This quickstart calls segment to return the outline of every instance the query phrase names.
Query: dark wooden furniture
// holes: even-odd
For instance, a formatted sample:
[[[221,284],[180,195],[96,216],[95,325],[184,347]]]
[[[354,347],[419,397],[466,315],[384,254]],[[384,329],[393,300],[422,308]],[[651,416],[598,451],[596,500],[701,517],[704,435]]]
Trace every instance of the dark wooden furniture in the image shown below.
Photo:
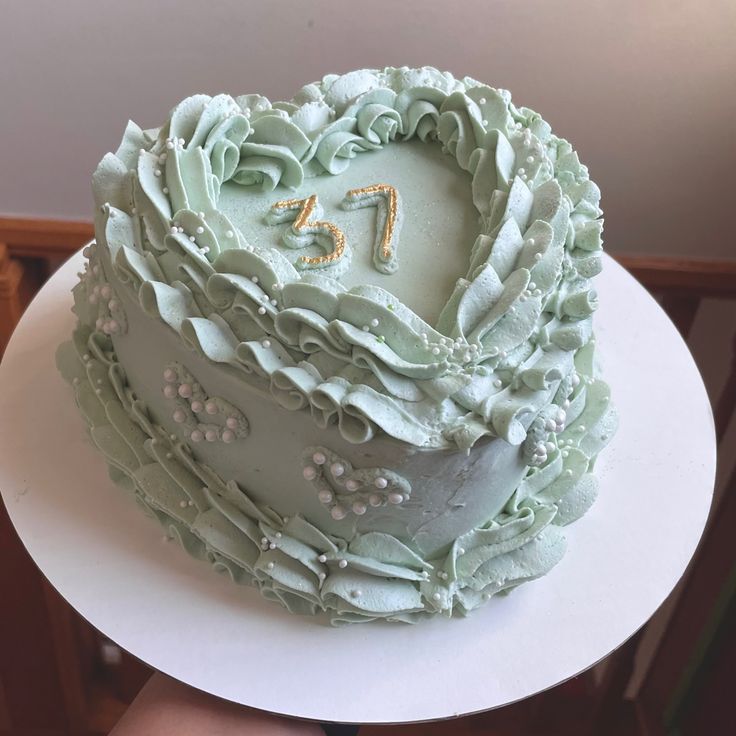
[[[547,692],[501,710],[444,723],[396,727],[363,727],[360,732],[366,736],[496,734],[500,736],[546,734],[638,734],[655,736],[676,731],[684,736],[729,732],[730,701],[722,696],[734,681],[736,662],[735,602],[736,576],[733,531],[736,527],[736,470],[714,509],[708,531],[686,575],[678,602],[647,665],[647,675],[634,702],[623,701],[624,690],[630,679],[641,634],[635,636],[600,667]],[[151,673],[147,667],[114,646],[75,613],[48,584],[27,555],[0,504],[0,736],[78,736],[106,733]],[[24,308],[46,278],[94,234],[89,223],[0,218],[0,356]],[[736,261],[658,258],[619,254],[616,259],[656,296],[686,339],[703,299],[736,300]],[[722,442],[736,407],[736,341],[724,343],[723,356],[731,375],[714,407],[718,436]],[[722,455],[733,460],[735,448],[722,446]]]

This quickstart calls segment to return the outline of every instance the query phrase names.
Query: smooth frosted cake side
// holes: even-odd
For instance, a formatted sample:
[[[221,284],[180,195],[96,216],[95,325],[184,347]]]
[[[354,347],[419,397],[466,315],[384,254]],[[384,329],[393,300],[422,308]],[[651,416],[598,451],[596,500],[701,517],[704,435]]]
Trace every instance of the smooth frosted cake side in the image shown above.
[[[74,293],[78,324],[72,341],[61,346],[56,358],[114,478],[192,554],[297,613],[327,613],[333,624],[384,619],[412,622],[433,614],[463,614],[495,595],[548,572],[565,552],[561,527],[583,515],[597,495],[593,461],[616,429],[607,385],[596,376],[592,319],[598,301],[590,280],[601,270],[600,193],[568,142],[556,137],[538,113],[514,106],[508,92],[431,69],[387,69],[332,75],[304,87],[291,102],[270,103],[264,96],[192,96],[176,106],[163,127],[146,131],[130,122],[118,151],[104,157],[93,178],[96,242],[84,250],[88,260]]]

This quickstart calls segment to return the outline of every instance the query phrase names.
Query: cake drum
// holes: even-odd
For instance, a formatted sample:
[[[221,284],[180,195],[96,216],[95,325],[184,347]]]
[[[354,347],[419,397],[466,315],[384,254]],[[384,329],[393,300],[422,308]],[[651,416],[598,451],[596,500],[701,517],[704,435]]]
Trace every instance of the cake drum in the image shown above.
[[[635,280],[608,256],[596,285],[602,304],[594,320],[604,373],[620,416],[620,430],[598,460],[599,496],[589,513],[565,530],[569,551],[549,574],[485,605],[466,618],[437,618],[414,625],[377,623],[334,628],[309,617],[295,616],[265,600],[253,588],[236,585],[187,555],[178,545],[162,541],[163,530],[108,478],[106,463],[89,441],[69,388],[54,368],[56,345],[70,337],[73,326],[71,289],[84,260],[78,253],[55,274],[32,303],[13,336],[0,369],[0,488],[13,523],[31,556],[54,587],[90,623],[141,660],[183,682],[223,698],[276,713],[322,721],[388,723],[441,719],[490,709],[522,699],[582,672],[618,647],[649,619],[680,579],[701,537],[712,498],[716,453],[712,415],[701,377],[681,337],[658,305]]]

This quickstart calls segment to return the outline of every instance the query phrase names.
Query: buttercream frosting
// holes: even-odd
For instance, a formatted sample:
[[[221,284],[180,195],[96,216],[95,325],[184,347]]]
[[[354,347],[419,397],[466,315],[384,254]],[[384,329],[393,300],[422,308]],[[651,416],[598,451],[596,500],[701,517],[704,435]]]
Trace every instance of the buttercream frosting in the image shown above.
[[[297,612],[328,611],[334,623],[381,618],[412,621],[433,613],[467,612],[489,597],[547,572],[563,553],[560,526],[578,518],[595,499],[594,459],[616,429],[607,386],[596,375],[592,318],[598,301],[591,281],[601,267],[600,193],[568,142],[557,137],[537,112],[513,105],[509,92],[432,69],[386,69],[330,75],[301,89],[290,102],[272,102],[259,95],[195,95],[176,105],[163,127],[146,131],[129,122],[117,153],[105,155],[93,178],[96,238],[74,300],[79,322],[74,342],[61,349],[58,360],[114,476],[190,551]],[[217,371],[290,413],[304,413],[316,432],[336,428],[340,441],[369,451],[378,438],[387,438],[405,453],[467,453],[494,468],[495,457],[506,457],[498,505],[491,517],[443,521],[443,534],[424,532],[415,518],[429,513],[431,523],[467,506],[449,487],[442,505],[428,503],[427,479],[377,458],[371,465],[328,442],[307,443],[294,459],[302,485],[291,494],[298,513],[306,484],[317,509],[304,515],[269,507],[264,489],[243,487],[206,462],[199,447],[258,442],[248,407],[216,395]],[[408,145],[437,146],[455,161],[479,220],[472,239],[458,247],[457,280],[447,294],[431,293],[438,317],[426,318],[394,294],[389,284],[412,282],[411,259],[401,255],[413,212],[405,207],[401,188],[381,180],[345,188],[344,216],[369,207],[376,218],[368,274],[363,282],[346,286],[356,259],[349,240],[309,189],[328,177],[348,178],[354,161]],[[177,359],[164,363],[161,387],[176,433],[168,430],[148,385],[131,386],[131,347],[139,335],[133,313],[145,315],[206,366],[205,375]],[[246,238],[243,217],[220,207],[221,196],[243,198],[245,215],[279,231],[279,246]],[[468,487],[479,496],[485,492],[477,478]],[[247,206],[271,198],[264,212]]]

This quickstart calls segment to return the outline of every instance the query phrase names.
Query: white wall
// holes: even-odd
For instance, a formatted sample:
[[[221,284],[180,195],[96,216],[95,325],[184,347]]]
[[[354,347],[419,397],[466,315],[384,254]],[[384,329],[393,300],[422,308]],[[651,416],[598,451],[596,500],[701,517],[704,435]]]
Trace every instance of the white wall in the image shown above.
[[[303,84],[330,72],[368,66],[430,64],[510,89],[516,101],[541,111],[557,132],[573,141],[604,192],[607,246],[612,250],[726,255],[734,252],[730,213],[734,207],[734,122],[736,118],[736,4],[731,0],[461,0],[450,2],[379,0],[341,2],[116,0],[72,0],[45,2],[0,0],[0,213],[87,219],[91,217],[90,175],[102,154],[116,147],[128,116],[145,127],[160,124],[171,105],[194,92],[261,92],[273,99],[287,98]]]

